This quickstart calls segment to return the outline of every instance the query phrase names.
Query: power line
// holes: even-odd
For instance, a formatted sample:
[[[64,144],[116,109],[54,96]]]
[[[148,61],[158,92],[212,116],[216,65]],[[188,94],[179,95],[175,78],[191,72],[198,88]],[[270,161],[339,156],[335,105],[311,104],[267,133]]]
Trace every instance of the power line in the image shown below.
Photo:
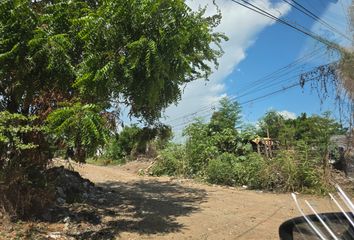
[[[257,80],[250,83],[249,86],[246,86],[247,90],[254,89],[253,91],[255,92],[258,90],[253,88],[257,87],[259,87],[258,88],[266,82],[267,86],[273,80],[279,79],[280,78],[288,74],[289,73],[293,73],[295,69],[299,69],[297,68],[304,66],[302,65],[298,66],[298,64],[303,63],[313,58],[319,54],[325,48],[321,47],[320,47],[312,51],[297,59],[289,64],[278,69],[262,77]],[[219,101],[215,101],[198,109],[195,111],[178,117],[173,119],[170,119],[164,123],[170,124],[168,123],[179,121],[177,120],[182,120],[191,116],[194,116],[199,113],[207,111],[210,111],[211,108],[215,108],[215,105],[219,103]],[[231,97],[230,100],[236,100],[234,99],[241,97],[239,96]],[[271,81],[266,81],[269,80],[272,79]]]
[[[282,92],[283,92],[301,85],[299,82],[297,82],[290,85],[277,90],[266,94],[255,98],[250,100],[248,100],[239,104],[241,106],[245,105],[252,102],[266,98]],[[192,119],[192,121],[188,121],[174,126],[171,128],[174,129],[187,125],[195,121],[193,121]],[[317,78],[312,78],[305,81],[306,83],[312,81],[316,79]],[[212,114],[212,112],[211,112],[206,115],[200,116],[201,118],[206,117]]]
[[[276,94],[293,88],[297,86],[301,86],[301,84],[309,82],[317,79],[318,78],[314,77],[313,78],[305,80],[303,83],[297,82],[287,86],[283,87],[282,88],[277,90],[258,97],[239,103],[240,106],[246,105],[246,104],[260,100]],[[188,120],[184,122],[176,125],[172,127],[174,129],[181,126],[184,126],[194,121],[192,120]],[[213,113],[209,110],[208,114],[200,116],[197,117],[206,117],[212,114]],[[196,113],[191,114],[190,117],[196,117]],[[333,63],[326,64],[326,66],[334,64],[336,62],[331,62]],[[305,73],[302,74],[305,74],[313,71],[313,68],[312,70]],[[318,68],[317,66],[315,69]],[[273,86],[270,87],[274,87],[274,84]],[[205,111],[200,111],[203,112]]]
[[[285,19],[279,18],[268,12],[249,2],[245,0],[239,0],[241,1],[234,0],[230,0],[233,2],[248,9],[275,21],[281,23],[298,31],[322,43],[331,48],[338,50],[340,50],[340,49],[336,44],[325,39],[314,33],[302,26],[298,24],[297,25],[299,26],[296,26],[291,23],[287,20]]]
[[[264,16],[281,23],[303,33],[304,34],[309,36],[315,39],[332,48],[338,49],[337,48],[336,44],[331,43],[327,40],[324,39],[308,30],[302,26],[301,26],[303,29],[293,25],[286,20],[284,19],[279,18],[268,12],[262,9],[251,3],[244,0],[241,0],[242,2],[234,0],[230,0],[246,8]],[[209,111],[210,105],[202,108],[205,110],[200,110],[177,118],[172,120],[167,121],[170,122],[176,120],[183,119],[189,116],[192,116],[205,111]],[[267,79],[266,76],[265,79]]]
[[[289,73],[294,73],[294,69],[287,73],[279,76],[275,76],[275,78],[271,79],[268,81],[265,80],[259,84],[255,84],[253,88],[249,88],[248,91],[244,92],[243,94],[228,98],[231,102],[237,99],[240,99],[248,95],[263,91],[267,89],[276,87],[280,84],[283,84],[289,80],[293,79],[304,73],[304,69],[301,69],[297,70],[296,74],[293,75],[284,79],[284,75],[285,76]],[[192,113],[184,115],[166,122],[168,123],[177,122],[180,120],[182,120],[194,117],[198,114],[200,114],[204,112],[208,112],[212,110],[215,110],[215,106],[211,104],[206,107],[207,108],[200,109]],[[313,68],[306,70],[310,72],[313,71]]]
[[[274,80],[272,81],[263,83],[262,85],[258,86],[258,88],[254,89],[250,89],[250,90],[246,92],[241,95],[237,96],[240,98],[241,98],[254,93],[254,92],[258,92],[258,91],[267,89],[272,88],[289,80],[299,76],[303,71],[300,70],[296,72],[298,73],[285,79],[281,79],[277,78],[275,80],[279,80],[275,82]]]
[[[284,71],[280,72],[276,75],[271,77],[261,78],[262,81],[260,82],[259,80],[253,83],[253,82],[248,86],[246,91],[237,97],[242,97],[247,95],[258,89],[262,88],[263,89],[268,88],[270,85],[270,83],[274,82],[279,79],[283,82],[282,77],[284,77],[290,73],[294,73],[296,70],[296,73],[300,73],[307,70],[304,69],[306,68],[306,64],[304,62],[304,64],[291,68],[292,69],[288,68],[288,71]],[[296,74],[295,76],[291,76],[290,78],[297,76],[299,76]],[[321,56],[324,55],[323,53]],[[312,66],[311,69],[313,69]],[[268,80],[270,81],[265,81]]]
[[[346,35],[338,30],[334,27],[330,25],[330,24],[323,20],[314,13],[301,4],[295,0],[282,0],[285,2],[296,9],[304,14],[309,17],[320,23],[333,31],[338,34],[350,41],[351,41],[351,38]]]

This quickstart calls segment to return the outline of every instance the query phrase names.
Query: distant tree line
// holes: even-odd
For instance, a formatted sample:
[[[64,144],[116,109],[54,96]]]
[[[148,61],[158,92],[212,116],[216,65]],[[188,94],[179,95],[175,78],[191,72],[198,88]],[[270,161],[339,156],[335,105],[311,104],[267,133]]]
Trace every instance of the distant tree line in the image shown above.
[[[241,109],[239,104],[224,97],[220,103],[220,108],[213,113],[209,121],[198,119],[185,128],[184,133],[187,141],[183,144],[171,144],[165,149],[160,152],[160,156],[152,171],[153,175],[177,175],[202,179],[214,183],[238,186],[246,185],[252,188],[286,191],[327,192],[330,187],[330,175],[331,167],[329,163],[329,154],[337,149],[330,140],[331,136],[346,133],[346,129],[326,112],[322,116],[316,115],[308,116],[304,113],[294,119],[286,119],[280,114],[273,110],[266,113],[256,126],[245,124],[241,121]],[[273,152],[272,156],[259,155],[252,147],[252,139],[269,137],[278,144],[277,150]]]

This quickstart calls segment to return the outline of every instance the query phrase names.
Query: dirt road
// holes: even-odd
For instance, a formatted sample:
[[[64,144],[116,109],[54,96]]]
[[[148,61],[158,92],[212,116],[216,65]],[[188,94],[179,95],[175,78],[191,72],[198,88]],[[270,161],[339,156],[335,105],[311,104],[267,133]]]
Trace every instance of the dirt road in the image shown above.
[[[139,167],[139,163],[132,163],[122,167],[102,167],[91,165],[75,166],[75,168],[83,177],[87,178],[101,186],[109,196],[103,199],[104,205],[97,210],[103,212],[100,230],[89,230],[80,236],[84,239],[212,239],[218,240],[227,239],[278,239],[278,227],[284,221],[298,215],[289,194],[280,194],[266,193],[248,190],[205,185],[189,180],[182,180],[163,177],[157,178],[136,175],[136,171]],[[310,200],[319,211],[324,212],[337,211],[329,199],[306,195],[298,197]]]

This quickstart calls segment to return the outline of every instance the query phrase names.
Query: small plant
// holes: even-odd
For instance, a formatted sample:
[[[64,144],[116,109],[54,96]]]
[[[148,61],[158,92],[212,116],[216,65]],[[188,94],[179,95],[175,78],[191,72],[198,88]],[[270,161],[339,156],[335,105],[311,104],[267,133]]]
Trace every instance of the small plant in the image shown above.
[[[163,175],[174,176],[185,176],[186,174],[185,148],[181,145],[175,144],[169,144],[165,149],[161,151],[156,164],[152,167],[151,174],[154,175],[159,176]]]
[[[210,183],[214,183],[226,185],[237,186],[247,185],[248,187],[255,188],[260,188],[262,182],[261,173],[265,165],[264,159],[260,156],[256,154],[250,154],[246,156],[241,156],[237,157],[236,155],[228,153],[224,153],[217,158],[217,159],[210,161],[207,170],[207,179]]]
[[[237,161],[235,156],[232,154],[228,153],[224,153],[217,158],[210,161],[207,168],[206,173],[206,177],[208,182],[217,184],[230,185],[234,185],[236,184],[236,180],[234,179],[238,176],[236,176],[234,170],[233,172],[234,163]]]
[[[318,165],[316,159],[307,159],[305,152],[284,150],[278,153],[276,157],[272,159],[269,159],[263,171],[263,181],[261,186],[266,189],[280,191],[286,191],[313,192],[322,193],[327,191],[328,189],[323,178],[323,173]]]

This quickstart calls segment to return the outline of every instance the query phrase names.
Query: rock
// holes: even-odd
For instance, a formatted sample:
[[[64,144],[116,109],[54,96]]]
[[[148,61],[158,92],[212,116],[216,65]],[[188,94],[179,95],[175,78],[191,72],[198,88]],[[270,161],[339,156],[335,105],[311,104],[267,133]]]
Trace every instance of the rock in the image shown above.
[[[84,182],[83,184],[84,188],[88,188],[89,186],[88,182]]]
[[[66,193],[65,195],[64,191],[62,187],[58,187],[56,188],[58,196],[64,199],[66,198]]]
[[[71,220],[70,217],[65,217],[63,221],[65,223],[70,223]]]
[[[87,193],[83,193],[82,195],[83,199],[86,199],[84,200],[88,199],[89,195]]]
[[[102,204],[107,200],[104,198],[100,198],[99,200],[98,198],[98,203]]]
[[[63,229],[65,232],[69,231],[70,225],[70,223],[68,222],[66,223],[65,224]]]
[[[92,200],[92,199],[96,199],[96,195],[94,193],[90,193],[88,196],[88,198]]]
[[[50,212],[49,211],[43,214],[41,215],[43,216],[41,216],[43,220],[47,221],[51,221],[52,220],[52,216]]]
[[[58,198],[57,198],[56,202],[60,204],[65,204],[66,203],[65,199],[64,199],[60,197]]]
[[[48,233],[47,237],[51,239],[58,239],[62,238],[62,234],[59,232],[50,232],[52,233]]]

